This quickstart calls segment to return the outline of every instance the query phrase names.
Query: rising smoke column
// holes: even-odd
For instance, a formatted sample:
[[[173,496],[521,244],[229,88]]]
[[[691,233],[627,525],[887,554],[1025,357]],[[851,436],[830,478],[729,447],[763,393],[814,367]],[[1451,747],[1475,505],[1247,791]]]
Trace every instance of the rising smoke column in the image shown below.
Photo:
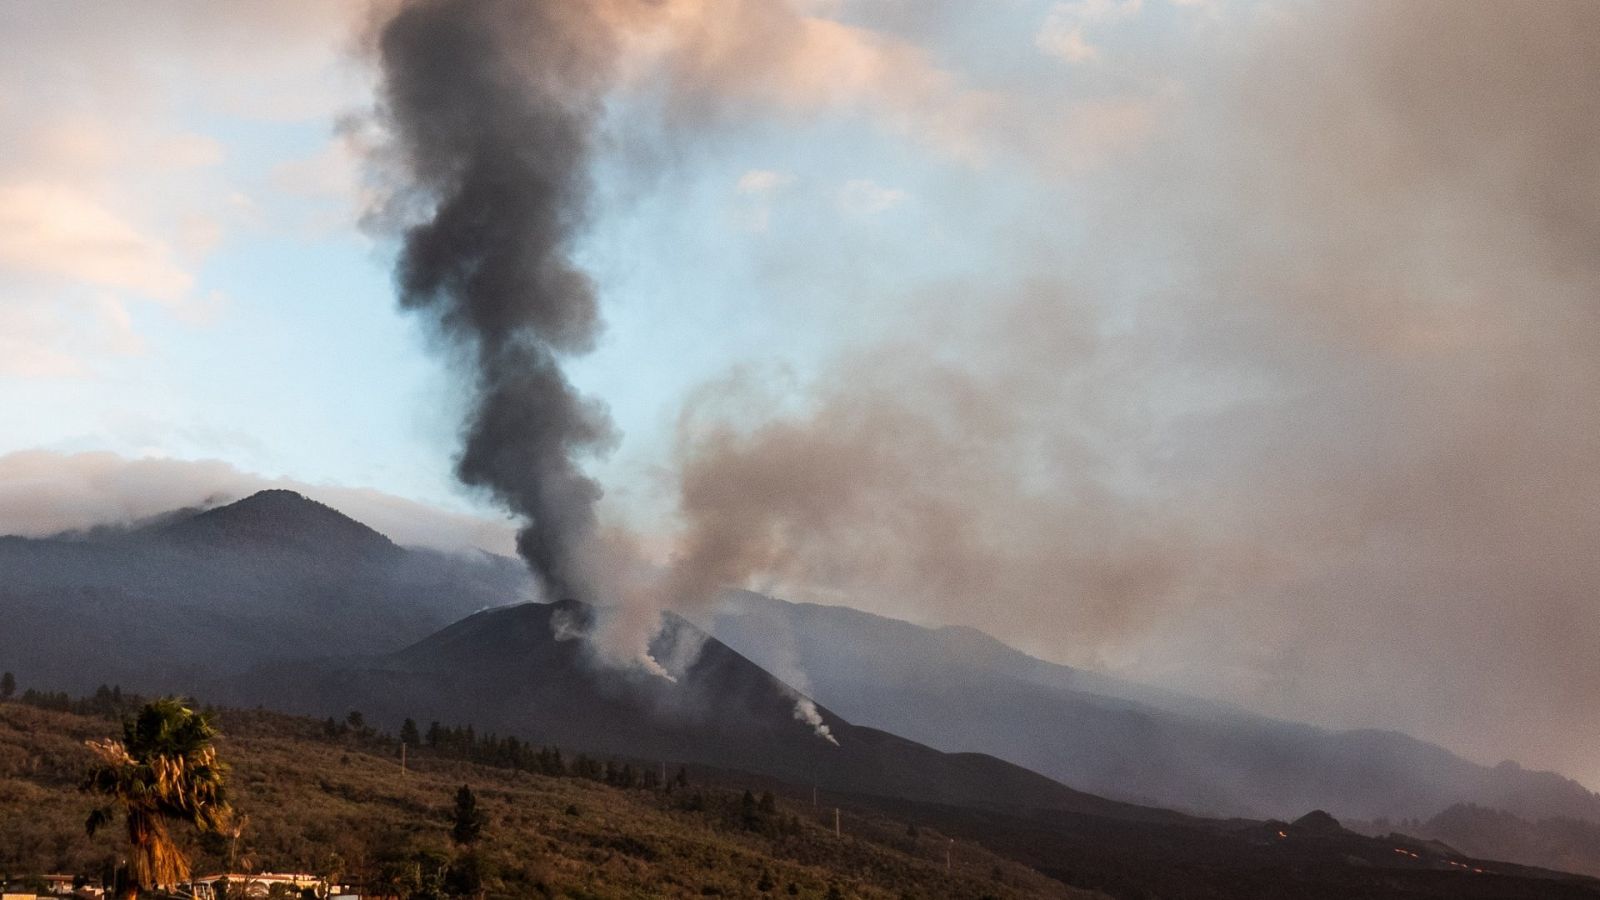
[[[551,0],[413,0],[404,4],[377,36],[381,71],[380,115],[391,135],[400,184],[395,201],[426,212],[405,231],[396,274],[401,305],[426,317],[471,387],[456,474],[466,484],[484,489],[524,520],[517,546],[548,596],[591,595],[582,559],[595,528],[599,486],[579,467],[579,458],[607,450],[613,433],[604,409],[578,394],[561,370],[561,357],[590,350],[599,329],[595,286],[571,259],[572,245],[586,218],[591,191],[588,173],[601,101],[609,79],[612,41],[588,4]]]

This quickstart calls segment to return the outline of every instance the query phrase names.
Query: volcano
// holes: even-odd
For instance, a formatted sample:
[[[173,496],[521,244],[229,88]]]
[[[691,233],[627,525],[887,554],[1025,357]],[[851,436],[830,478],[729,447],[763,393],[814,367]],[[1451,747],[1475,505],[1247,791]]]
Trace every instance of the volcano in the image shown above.
[[[1111,801],[1075,790],[1023,768],[981,753],[944,753],[883,731],[851,724],[824,707],[818,711],[838,743],[826,740],[795,713],[802,693],[686,621],[670,615],[652,650],[658,660],[680,660],[671,678],[601,665],[577,634],[593,624],[595,609],[571,600],[551,604],[529,603],[481,611],[397,652],[373,657],[264,667],[221,686],[219,697],[236,704],[268,703],[276,708],[341,717],[356,709],[370,722],[397,727],[404,719],[474,727],[535,742],[642,760],[696,763],[757,773],[795,784],[813,784],[827,790],[954,804],[1055,809],[1137,820],[1178,820],[1175,813]]]

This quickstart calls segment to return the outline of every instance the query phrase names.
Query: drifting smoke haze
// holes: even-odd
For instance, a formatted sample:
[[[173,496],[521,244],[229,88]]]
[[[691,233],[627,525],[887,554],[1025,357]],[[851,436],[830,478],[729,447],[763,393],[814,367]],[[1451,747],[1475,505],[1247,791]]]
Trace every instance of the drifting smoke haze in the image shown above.
[[[681,522],[671,597],[705,597],[730,584],[982,627],[1044,654],[1123,670],[1327,723],[1402,727],[1487,756],[1505,749],[1594,778],[1588,745],[1571,726],[1600,716],[1596,567],[1600,358],[1595,305],[1600,279],[1600,6],[1407,3],[1280,9],[1257,17],[1227,64],[1189,83],[1167,122],[1135,154],[1097,180],[1080,215],[1095,223],[1093,238],[1061,259],[1056,249],[1010,283],[959,283],[918,293],[915,316],[891,342],[846,354],[796,399],[782,380],[742,370],[697,396],[680,419],[677,455]]]
[[[636,658],[667,607],[694,614],[732,585],[982,627],[1042,654],[1162,679],[1287,715],[1407,728],[1464,748],[1506,748],[1582,773],[1590,766],[1579,743],[1529,741],[1529,731],[1566,734],[1574,714],[1599,715],[1600,663],[1593,662],[1597,477],[1590,466],[1600,427],[1588,395],[1600,375],[1593,314],[1600,232],[1595,6],[1369,5],[1265,10],[1247,19],[1230,51],[1113,105],[1101,126],[1058,122],[1039,101],[964,86],[915,47],[769,5],[739,4],[727,17],[682,4],[596,6],[603,22],[575,7],[421,4],[404,7],[383,38],[387,105],[417,192],[438,202],[436,215],[409,233],[400,272],[406,305],[431,311],[471,372],[477,395],[459,471],[529,519],[520,547],[550,591],[622,601],[599,638],[609,655]],[[566,255],[583,215],[597,104],[609,81],[612,39],[629,47],[619,64],[630,90],[660,93],[669,128],[813,115],[833,103],[856,104],[963,165],[998,159],[1059,178],[1103,165],[1074,199],[1094,230],[1069,249],[1040,236],[1038,255],[1005,278],[947,282],[881,304],[908,311],[889,340],[848,350],[800,389],[766,369],[739,367],[691,398],[679,418],[674,461],[680,529],[641,542],[666,547],[659,574],[632,558],[642,539],[614,532],[595,543],[597,489],[575,462],[608,441],[603,419],[561,378],[558,360],[594,339],[594,293]],[[630,575],[596,593],[594,558]]]
[[[398,187],[391,203],[400,214],[420,209],[422,218],[405,229],[397,273],[402,305],[430,318],[471,392],[456,473],[465,484],[484,489],[524,521],[516,545],[549,598],[598,599],[587,554],[595,534],[599,485],[582,471],[579,459],[605,450],[615,438],[603,407],[579,395],[562,372],[561,358],[591,349],[600,325],[593,282],[571,260],[572,247],[587,218],[595,126],[612,61],[609,35],[587,4],[482,0],[416,0],[403,4],[377,37],[382,77],[380,115],[393,137]]]
[[[1594,461],[1600,429],[1593,393],[1600,367],[1595,301],[1600,287],[1600,73],[1591,62],[1600,46],[1600,9],[1591,4],[1471,5],[1413,3],[1330,8],[1324,16],[1286,26],[1289,34],[1255,59],[1209,124],[1218,156],[1194,167],[1213,176],[1198,193],[1175,176],[1194,157],[1165,149],[1161,182],[1181,203],[1132,210],[1133,232],[1167,234],[1188,285],[1163,302],[1193,304],[1181,357],[1245,387],[1240,402],[1175,431],[1173,473],[1194,487],[1236,555],[1270,556],[1270,566],[1187,620],[1201,623],[1171,651],[1195,661],[1226,628],[1240,633],[1224,643],[1257,647],[1260,670],[1273,673],[1250,697],[1273,710],[1324,708],[1339,720],[1404,726],[1461,746],[1534,746],[1527,732],[1571,735],[1574,720],[1593,721],[1600,692],[1600,667],[1584,649],[1600,634],[1594,603],[1600,575],[1589,549],[1600,534]],[[1595,777],[1589,750],[1567,742],[1534,750],[1543,760]]]

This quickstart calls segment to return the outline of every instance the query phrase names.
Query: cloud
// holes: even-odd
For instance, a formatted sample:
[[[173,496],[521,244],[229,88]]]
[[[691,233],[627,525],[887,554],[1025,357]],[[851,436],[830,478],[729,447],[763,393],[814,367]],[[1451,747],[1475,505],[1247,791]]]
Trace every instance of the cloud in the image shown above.
[[[288,220],[288,226],[316,236],[349,231],[353,223],[360,223],[383,205],[386,191],[375,183],[366,169],[368,161],[379,152],[382,138],[371,118],[348,117],[341,120],[332,137],[312,154],[277,164],[270,172],[268,181],[281,198],[290,198],[293,217]]]
[[[948,35],[929,22],[963,20],[950,4],[921,4],[899,8],[773,0],[669,0],[658,4],[610,3],[605,8],[625,41],[623,92],[639,102],[634,110],[661,108],[668,136],[753,130],[774,122],[792,128],[843,118],[866,123],[890,139],[905,139],[944,162],[975,169],[1016,165],[1047,179],[1076,178],[1145,142],[1178,96],[1171,79],[1124,67],[1096,66],[1097,79],[1064,80],[1052,75],[1055,65],[1014,62],[1010,74],[992,72],[993,59],[964,68],[960,62],[971,57],[969,36],[953,24]],[[1034,44],[1068,41],[1083,28],[1110,28],[1137,15],[1141,0],[1087,0],[1055,6]],[[1078,52],[1087,59],[1097,50],[1080,39]],[[1129,128],[1130,110],[1139,110],[1139,128]],[[1102,138],[1115,130],[1119,140]]]
[[[1076,0],[1072,2],[1055,3],[1050,9],[1035,38],[1035,44],[1041,50],[1074,65],[1097,61],[1100,56],[1099,48],[1089,43],[1085,30],[1104,26],[1136,17],[1143,7],[1142,0]]]
[[[869,179],[852,179],[844,184],[838,192],[836,201],[841,211],[854,216],[869,216],[881,213],[900,205],[908,196],[904,190],[884,187]]]
[[[29,379],[48,378],[84,378],[91,374],[82,357],[89,355],[99,358],[143,354],[146,342],[134,327],[131,310],[119,296],[105,292],[93,291],[69,298],[36,296],[22,291],[0,304],[0,376]],[[57,349],[70,343],[75,353]]]
[[[0,375],[27,378],[65,377],[81,374],[81,366],[76,358],[55,348],[63,326],[47,304],[14,300],[0,305]]]
[[[191,124],[217,113],[253,119],[332,115],[330,106],[351,98],[330,75],[362,14],[355,3],[214,4],[179,2],[148,8],[90,9],[80,4],[13,4],[0,9],[0,82],[27,86],[0,99],[0,314],[14,329],[4,337],[11,361],[0,364],[12,377],[92,376],[105,352],[117,353],[139,344],[129,304],[154,303],[165,312],[197,321],[211,303],[209,292],[195,292],[200,265],[243,217],[239,190],[225,170],[230,148]],[[109,343],[101,338],[108,328],[117,335]]]
[[[514,526],[510,522],[449,511],[369,489],[303,483],[291,479],[268,478],[244,472],[220,460],[186,460],[162,458],[130,458],[103,452],[65,454],[33,449],[0,456],[0,535],[45,536],[102,526],[134,523],[177,510],[221,505],[269,488],[290,489],[325,503],[378,530],[402,545],[428,547],[453,552],[479,550],[508,555],[514,552]]]
[[[750,170],[741,175],[736,184],[736,191],[744,201],[735,214],[735,220],[744,230],[758,234],[764,234],[770,229],[773,209],[773,199],[795,182],[795,176],[791,173],[768,170]]]
[[[670,120],[679,125],[747,120],[752,113],[813,117],[844,110],[870,115],[888,131],[910,137],[950,158],[977,163],[988,155],[986,132],[996,98],[940,68],[923,49],[884,33],[849,25],[828,17],[829,4],[810,4],[810,9],[772,0],[675,0],[649,7],[623,3],[610,8],[629,44],[627,61],[632,83],[662,87]]]
[[[738,193],[749,195],[762,195],[769,194],[786,187],[794,182],[794,176],[790,173],[786,173],[769,170],[751,170],[744,173],[739,179],[736,186]]]
[[[172,248],[158,238],[149,237],[100,203],[94,195],[71,185],[23,184],[0,184],[0,269],[14,276],[52,277],[123,290],[169,303],[180,301],[193,285],[194,277],[176,262]]]

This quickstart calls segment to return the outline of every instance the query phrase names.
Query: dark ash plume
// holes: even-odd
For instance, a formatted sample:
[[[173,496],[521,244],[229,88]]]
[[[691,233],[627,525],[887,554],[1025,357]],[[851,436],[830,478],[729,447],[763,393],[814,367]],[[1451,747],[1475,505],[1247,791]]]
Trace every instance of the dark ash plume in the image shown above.
[[[389,128],[402,185],[396,199],[428,211],[405,231],[396,273],[401,304],[428,317],[454,358],[466,367],[471,393],[456,471],[462,483],[486,489],[524,520],[517,546],[549,596],[588,595],[582,555],[594,531],[600,488],[578,465],[579,458],[606,450],[614,437],[605,409],[578,394],[561,370],[561,357],[590,350],[599,328],[594,285],[569,257],[575,237],[585,221],[591,192],[588,168],[611,61],[611,40],[588,4],[537,0],[414,0],[403,5],[377,36],[382,75],[380,114]]]

